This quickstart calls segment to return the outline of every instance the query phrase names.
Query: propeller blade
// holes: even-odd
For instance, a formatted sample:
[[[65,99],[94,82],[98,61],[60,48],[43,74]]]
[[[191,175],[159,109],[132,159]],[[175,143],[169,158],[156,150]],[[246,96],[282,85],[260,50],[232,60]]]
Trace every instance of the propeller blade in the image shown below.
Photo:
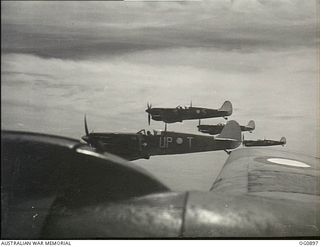
[[[105,151],[104,150],[103,146],[100,141],[95,139],[92,135],[90,135],[88,128],[86,117],[86,114],[84,117],[85,132],[86,136],[82,137],[83,140],[92,147],[96,149],[96,151],[101,152]]]
[[[89,135],[89,133],[86,119],[86,115],[85,114],[84,118],[85,132],[88,137]]]
[[[151,116],[149,111],[151,110],[152,106],[151,102],[150,105],[148,101],[147,103],[147,108],[146,112],[148,112],[148,123],[150,126]]]

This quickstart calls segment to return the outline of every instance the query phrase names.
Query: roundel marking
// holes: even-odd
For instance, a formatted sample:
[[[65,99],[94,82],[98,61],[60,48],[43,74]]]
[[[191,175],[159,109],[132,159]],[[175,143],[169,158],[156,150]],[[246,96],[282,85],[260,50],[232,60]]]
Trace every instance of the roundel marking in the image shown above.
[[[178,144],[182,144],[183,143],[183,139],[179,137],[176,139],[176,143]]]
[[[200,114],[201,111],[198,109],[196,111],[197,114]]]
[[[309,167],[311,166],[307,164],[299,161],[287,159],[281,158],[269,158],[266,160],[272,163],[283,165],[297,167],[302,167],[307,168],[305,167]]]

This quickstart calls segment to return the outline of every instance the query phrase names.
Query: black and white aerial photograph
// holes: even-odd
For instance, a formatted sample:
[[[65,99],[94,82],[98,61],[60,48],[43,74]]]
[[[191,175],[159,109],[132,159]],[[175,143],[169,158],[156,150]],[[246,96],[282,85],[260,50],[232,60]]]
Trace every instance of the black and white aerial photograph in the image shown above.
[[[29,244],[28,240],[39,240],[40,245],[71,245],[67,240],[147,239],[301,239],[300,245],[317,245],[320,234],[320,31],[320,2],[316,0],[305,1],[297,0],[128,0],[124,1],[1,1],[1,243]]]

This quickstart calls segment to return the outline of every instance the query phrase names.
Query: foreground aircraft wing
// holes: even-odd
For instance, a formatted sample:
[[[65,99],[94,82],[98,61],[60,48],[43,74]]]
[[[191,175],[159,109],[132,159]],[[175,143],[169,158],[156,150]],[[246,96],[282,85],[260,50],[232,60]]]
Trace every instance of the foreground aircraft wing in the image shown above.
[[[32,133],[3,131],[1,135],[1,235],[2,239],[94,239],[117,238],[183,238],[204,237],[209,238],[242,237],[316,237],[320,235],[319,204],[319,159],[312,158],[269,149],[239,149],[232,152],[210,191],[173,192],[155,178],[139,167],[122,159],[110,154],[101,155],[86,145],[72,139]]]
[[[210,236],[215,237],[305,237],[320,236],[320,183],[320,169],[319,159],[271,149],[239,149],[232,152],[225,164],[220,174],[215,181],[211,189],[211,195],[196,192],[189,195],[186,220],[186,236],[206,237]]]

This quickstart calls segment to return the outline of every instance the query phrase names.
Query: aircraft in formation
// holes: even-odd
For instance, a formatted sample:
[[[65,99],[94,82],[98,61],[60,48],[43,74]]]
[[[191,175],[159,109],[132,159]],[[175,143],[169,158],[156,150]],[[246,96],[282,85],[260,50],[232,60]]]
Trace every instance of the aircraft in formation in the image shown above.
[[[175,108],[152,108],[152,104],[148,103],[146,111],[148,114],[148,123],[150,126],[150,120],[161,121],[165,122],[165,131],[168,123],[181,122],[185,120],[199,119],[212,118],[222,117],[225,119],[232,114],[233,110],[232,105],[230,101],[225,101],[222,106],[218,109],[214,109],[198,107],[193,107],[191,101],[190,107],[184,107],[178,106]]]
[[[199,132],[206,133],[211,135],[215,135],[220,134],[225,125],[225,123],[218,123],[220,124],[212,125],[203,125],[199,124],[197,127]],[[246,126],[240,125],[241,131],[249,131],[251,134],[255,127],[255,122],[252,120],[250,120]]]
[[[283,137],[279,142],[268,140],[244,140],[241,135],[241,126],[233,119],[227,122],[216,136],[211,136],[165,131],[157,131],[151,132],[143,130],[136,133],[89,133],[86,117],[84,117],[85,134],[82,138],[86,144],[70,138],[35,133],[11,131],[2,131],[1,138],[1,166],[2,181],[1,198],[2,218],[1,237],[7,239],[94,239],[117,238],[171,238],[280,237],[317,237],[320,233],[320,215],[319,184],[320,172],[319,159],[271,149],[243,148],[230,152],[242,144],[246,146],[257,144],[264,146],[269,145],[284,145],[286,141]],[[177,154],[210,151],[223,150],[230,154],[218,176],[214,181],[209,191],[173,191],[136,164],[126,161],[158,155]],[[255,122],[251,122],[242,131],[253,131]]]
[[[118,133],[114,132],[108,133],[97,133],[89,132],[85,116],[84,121],[86,135],[82,137],[84,141],[101,152],[109,152],[117,155],[129,160],[133,160],[142,158],[147,159],[155,155],[161,155],[178,154],[199,152],[223,150],[229,153],[228,150],[237,148],[241,143],[241,130],[239,125],[236,121],[232,120],[226,124],[221,132],[221,134],[215,137],[168,131],[158,131],[154,130],[152,133],[143,129],[135,133]]]
[[[244,146],[248,147],[259,146],[271,146],[280,145],[284,146],[286,143],[286,139],[285,137],[281,137],[280,141],[270,140],[265,139],[261,140],[262,139],[254,140],[246,140],[245,141],[244,136],[242,142]]]
[[[135,133],[102,132],[98,133],[89,132],[86,117],[84,118],[85,134],[81,139],[100,152],[107,152],[112,153],[128,160],[142,159],[148,159],[152,156],[159,155],[179,154],[223,150],[229,154],[234,149],[240,146],[241,142],[245,146],[253,145],[255,142],[261,146],[278,145],[284,145],[283,139],[279,142],[269,140],[264,142],[256,141],[243,141],[241,137],[241,131],[247,131],[252,132],[255,128],[255,122],[251,119],[246,126],[240,126],[235,120],[229,121],[225,124],[211,125],[201,125],[199,121],[203,118],[225,117],[232,115],[232,105],[230,101],[225,101],[219,109],[211,109],[207,108],[193,107],[191,102],[190,107],[164,108],[152,108],[152,105],[147,104],[148,122],[150,125],[150,119],[167,123],[180,122],[184,120],[199,119],[198,131],[216,136],[208,136],[177,132],[167,131],[166,126],[164,131],[153,130],[153,132],[147,131],[143,129]]]

